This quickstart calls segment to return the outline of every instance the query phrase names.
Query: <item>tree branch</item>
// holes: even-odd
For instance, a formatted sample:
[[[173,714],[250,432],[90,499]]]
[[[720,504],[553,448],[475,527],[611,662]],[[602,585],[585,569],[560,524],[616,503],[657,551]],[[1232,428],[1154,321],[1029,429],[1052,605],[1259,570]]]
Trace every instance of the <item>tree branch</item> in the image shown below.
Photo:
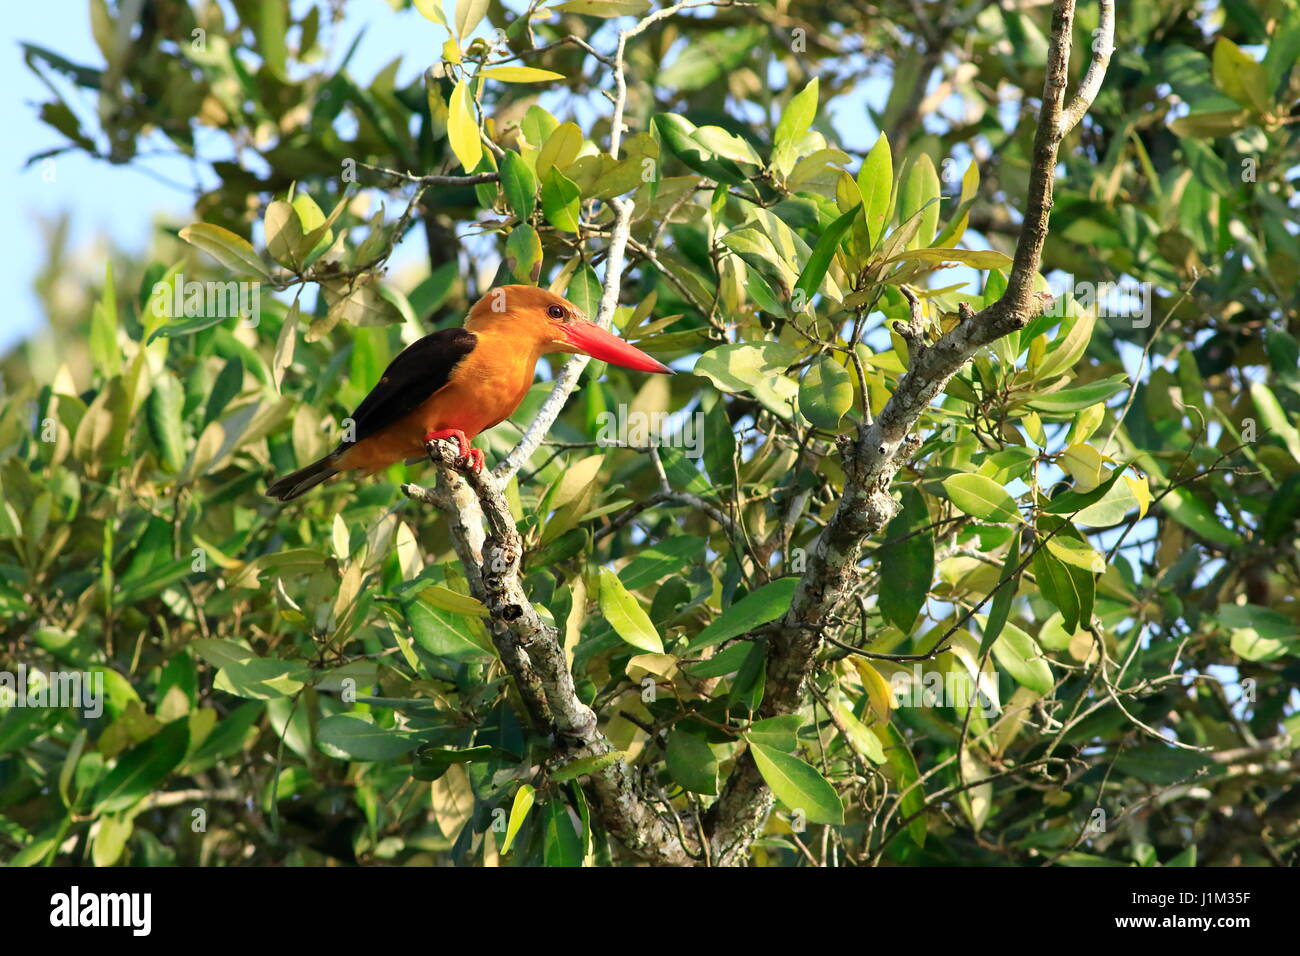
[[[789,609],[768,641],[766,688],[759,715],[767,718],[796,711],[802,702],[804,684],[813,669],[824,631],[821,625],[854,588],[862,543],[885,526],[898,507],[888,491],[893,477],[922,444],[920,438],[908,432],[948,382],[982,346],[1023,327],[1045,307],[1044,298],[1033,294],[1052,205],[1053,183],[1059,147],[1067,128],[1064,107],[1076,0],[1055,0],[1042,103],[1039,113],[1025,213],[1006,290],[998,300],[979,312],[963,307],[959,324],[929,347],[919,342],[911,351],[909,368],[875,423],[862,425],[856,437],[841,440],[846,485],[836,512],[815,543]],[[720,865],[740,864],[771,810],[773,798],[748,752],[740,757],[708,819],[713,859]],[[1110,57],[1109,41],[1095,49],[1093,63],[1071,108],[1083,115],[1097,93]],[[1102,0],[1103,35],[1113,30],[1113,0]]]
[[[470,490],[490,531],[481,543],[481,560],[469,563],[472,589],[489,610],[488,629],[504,665],[513,677],[532,717],[555,735],[555,743],[568,760],[614,753],[615,749],[599,729],[596,714],[578,698],[558,632],[543,621],[523,590],[519,570],[524,547],[498,482],[491,472],[473,470],[451,442],[437,441],[426,444],[429,456],[442,473],[438,491],[407,484],[401,490],[410,498],[437,505],[451,519],[451,530],[458,554],[472,556],[473,546],[469,539],[475,521],[457,487]],[[694,866],[697,848],[685,845],[677,827],[656,812],[643,797],[639,771],[621,758],[592,772],[589,777],[600,822],[639,860],[660,865]]]

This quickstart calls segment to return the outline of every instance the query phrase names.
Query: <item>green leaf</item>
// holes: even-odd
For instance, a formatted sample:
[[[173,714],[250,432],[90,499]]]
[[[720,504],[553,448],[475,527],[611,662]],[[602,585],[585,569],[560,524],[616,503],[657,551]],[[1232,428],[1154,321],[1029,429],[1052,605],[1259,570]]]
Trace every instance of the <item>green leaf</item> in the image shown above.
[[[548,70],[531,67],[510,65],[506,66],[490,67],[479,71],[478,76],[509,83],[522,83],[549,82],[566,79],[563,74]]]
[[[515,795],[509,816],[505,838],[500,851],[503,855],[509,851],[524,821],[535,802],[535,789],[531,784],[521,784]]]
[[[364,761],[390,760],[416,749],[425,742],[422,736],[401,729],[380,727],[365,717],[353,714],[340,714],[323,718],[317,726],[317,740],[322,750],[351,760]]]
[[[448,107],[448,139],[454,154],[460,162],[466,173],[472,173],[477,167],[482,157],[482,144],[477,121],[466,81],[462,78],[456,84],[450,97]]]
[[[583,845],[566,804],[558,798],[553,798],[543,809],[544,829],[544,862],[546,866],[563,867],[580,867],[583,859]]]
[[[250,701],[242,704],[218,723],[216,727],[190,756],[184,769],[189,773],[201,772],[217,762],[243,749],[256,722],[266,710],[266,704],[261,701]]]
[[[1300,464],[1300,430],[1293,424],[1272,390],[1262,382],[1253,382],[1249,387],[1250,396],[1263,424],[1268,432],[1279,437],[1294,460]]]
[[[442,0],[413,0],[413,4],[420,13],[432,22],[445,27],[449,26],[442,8]]]
[[[887,541],[906,538],[880,548],[876,554],[876,564],[880,568],[881,582],[878,592],[879,607],[885,620],[894,624],[905,634],[910,633],[926,600],[933,578],[935,564],[933,531],[919,531],[932,521],[923,497],[914,487],[906,486],[902,494],[902,507],[886,527],[885,536]]]
[[[470,35],[483,19],[487,12],[490,0],[456,0],[455,4],[454,21],[456,36],[462,42]]]
[[[1171,516],[1182,525],[1208,541],[1229,548],[1240,547],[1243,543],[1241,537],[1221,520],[1208,505],[1188,489],[1179,486],[1168,491],[1160,501],[1161,507]]]
[[[1101,555],[1084,540],[1057,534],[1058,535],[1046,541],[1046,547],[1059,559],[1066,564],[1083,569],[1094,574],[1102,574],[1105,570],[1105,562]]]
[[[440,779],[450,767],[456,764],[506,760],[513,761],[517,759],[514,755],[490,745],[481,745],[473,747],[458,749],[433,747],[422,749],[416,756],[411,775],[414,779],[429,782]],[[367,697],[366,702],[372,702],[378,699]]]
[[[798,582],[798,578],[788,577],[770,582],[745,596],[724,611],[690,641],[686,650],[693,651],[719,643],[748,632],[783,615],[789,608]]]
[[[843,735],[853,749],[873,764],[882,765],[887,762],[883,747],[878,737],[854,715],[852,711],[839,700],[834,700],[830,705],[843,729]]]
[[[685,790],[708,795],[717,795],[718,761],[707,741],[701,736],[678,727],[673,729],[668,736],[666,751],[666,763],[669,774]]]
[[[969,250],[965,249],[932,247],[906,250],[890,256],[883,261],[887,264],[902,262],[919,262],[929,265],[938,266],[947,263],[959,263],[983,270],[1004,270],[1012,264],[1012,259],[1004,254],[993,250]]]
[[[111,260],[106,263],[104,283],[100,299],[92,309],[89,339],[92,359],[97,367],[110,377],[121,373],[122,355],[117,339],[119,322],[112,265]]]
[[[1028,408],[1041,412],[1056,413],[1074,412],[1104,402],[1112,396],[1127,389],[1129,385],[1127,377],[1121,375],[1110,379],[1106,379],[1080,386],[1060,390],[1027,400]]]
[[[740,642],[718,653],[711,658],[686,665],[686,669],[694,677],[701,680],[713,677],[720,677],[735,673],[739,670],[750,653],[758,645]]]
[[[134,830],[133,817],[106,814],[100,817],[98,829],[92,841],[92,861],[96,867],[109,867],[115,865],[125,849],[127,842]]]
[[[619,637],[632,646],[651,653],[663,653],[662,642],[648,615],[615,574],[607,568],[601,568],[600,575],[599,604],[601,612]]]
[[[737,165],[729,159],[717,156],[692,137],[697,128],[688,120],[677,114],[661,113],[654,116],[654,124],[661,141],[669,151],[691,169],[722,183],[735,186],[740,185],[747,180]]]
[[[412,637],[417,645],[430,654],[458,661],[478,661],[489,660],[493,655],[485,646],[475,629],[470,617],[432,605],[419,599],[403,603],[404,614]]]
[[[606,767],[625,759],[627,755],[621,751],[612,751],[571,761],[549,775],[552,782],[561,783],[576,779],[581,776],[594,773]]]
[[[921,153],[908,170],[902,181],[899,193],[899,222],[907,223],[915,215],[919,221],[915,235],[907,244],[907,248],[928,247],[934,239],[939,219],[941,190],[939,179],[932,160],[927,153]]]
[[[998,484],[985,476],[974,474],[957,474],[944,479],[943,485],[949,498],[962,512],[980,519],[997,523],[1011,522],[1019,516],[1015,500]]]
[[[1044,597],[1062,613],[1064,630],[1074,632],[1081,623],[1090,623],[1095,583],[1093,576],[1081,569],[1073,569],[1056,558],[1045,545],[1036,551],[1032,563],[1036,583]]]
[[[704,427],[706,436],[703,451],[704,466],[713,484],[720,488],[729,487],[735,480],[735,457],[736,443],[733,428],[727,415],[725,402],[719,398],[705,415]]]
[[[1211,760],[1206,755],[1191,751],[1151,743],[1125,749],[1115,758],[1115,769],[1143,781],[1160,786],[1170,786],[1193,778],[1201,769],[1211,765]]]
[[[882,133],[865,159],[859,172],[857,182],[862,198],[862,209],[871,245],[875,246],[883,236],[885,227],[892,215],[892,203],[894,195],[894,179],[892,152],[886,135]]]
[[[1077,315],[1065,335],[1046,355],[1036,371],[1036,378],[1045,381],[1070,370],[1084,354],[1091,339],[1095,326],[1097,312],[1093,309],[1088,309]]]
[[[182,415],[185,397],[183,386],[169,373],[164,371],[155,383],[146,403],[146,417],[149,433],[157,450],[160,464],[169,474],[178,474],[186,460]]]
[[[529,165],[514,151],[508,150],[502,158],[500,172],[502,188],[510,208],[519,219],[526,222],[531,216],[535,208],[537,187],[536,177]]]
[[[273,200],[267,207],[263,220],[268,252],[275,261],[286,268],[297,270],[302,267],[306,253],[302,223],[297,212],[291,204],[282,200]]]
[[[690,535],[681,535],[658,542],[654,546],[637,551],[636,556],[619,572],[619,578],[627,589],[634,590],[654,584],[670,574],[684,574],[688,568],[701,565],[705,562],[706,538]]]
[[[228,664],[220,669],[214,682],[214,688],[248,699],[263,700],[289,697],[299,692],[312,676],[310,669],[303,663],[272,658],[259,658],[255,657],[241,662]]]
[[[788,174],[794,164],[798,154],[798,146],[810,130],[816,115],[819,96],[819,78],[814,77],[801,91],[793,96],[782,113],[773,135],[772,166],[784,174]]]
[[[1013,624],[1006,622],[999,637],[992,644],[993,655],[998,664],[1019,684],[1044,696],[1051,692],[1054,682],[1050,665],[1032,637]]]
[[[250,243],[240,236],[221,227],[205,223],[197,223],[181,229],[179,233],[180,238],[206,253],[237,275],[269,280],[271,276]]]
[[[1220,36],[1213,49],[1213,78],[1219,89],[1236,101],[1258,113],[1266,111],[1271,104],[1272,97],[1267,75],[1264,66],[1226,37]]]
[[[835,219],[833,223],[820,236],[795,285],[796,292],[803,292],[804,304],[810,301],[819,289],[835,254],[857,215],[860,206],[856,206]]]
[[[168,724],[147,740],[122,754],[115,765],[100,782],[92,811],[94,815],[113,813],[128,809],[163,782],[184,758],[190,742],[190,726],[188,718],[181,718]]]
[[[823,355],[821,359],[810,365],[800,383],[799,398],[799,410],[815,426],[830,431],[837,430],[842,418],[851,408],[853,400],[853,387],[849,371],[830,355]]]
[[[763,165],[762,161],[748,141],[717,126],[704,126],[695,128],[690,137],[708,152],[737,163],[758,166]]]
[[[580,191],[574,182],[552,167],[546,173],[543,179],[541,195],[543,212],[547,221],[557,228],[567,232],[575,233],[579,230],[580,207]]]
[[[589,318],[594,317],[598,310],[598,305],[602,292],[602,286],[594,270],[590,265],[583,265],[574,274],[565,292],[565,297]]]
[[[803,138],[809,130],[815,118],[819,96],[819,78],[814,77],[802,90],[791,98],[776,126],[773,139],[774,145],[778,148],[784,144],[792,144]]]
[[[706,377],[719,389],[726,392],[749,392],[774,414],[790,419],[798,393],[798,384],[783,372],[799,359],[798,349],[782,343],[761,341],[726,344],[710,350],[699,357],[693,370],[694,374]]]
[[[547,9],[558,10],[602,18],[613,18],[623,16],[639,16],[647,11],[650,6],[649,0],[566,0]]]
[[[1220,623],[1231,630],[1230,648],[1244,659],[1252,661],[1266,661],[1297,653],[1297,624],[1279,612],[1253,604],[1237,605],[1224,604],[1219,607],[1217,618]]]
[[[1016,570],[1021,560],[1020,548],[1021,534],[1019,530],[1012,535],[1010,547],[999,578],[999,586],[993,598],[982,632],[978,656],[981,661],[998,637],[1005,624],[1018,587],[1018,574],[1016,581],[1007,581],[1013,574],[1017,574]]]
[[[514,278],[523,283],[534,283],[539,279],[543,257],[543,247],[537,231],[530,224],[524,223],[514,227],[507,240],[505,256],[507,267]]]
[[[256,654],[248,648],[229,640],[205,639],[192,640],[188,645],[190,650],[197,654],[214,667],[221,668],[231,664],[236,664],[257,658]]]
[[[1042,506],[1042,511],[1050,514],[1065,515],[1080,511],[1105,499],[1110,491],[1115,486],[1126,469],[1127,465],[1119,465],[1112,470],[1108,477],[1087,492],[1069,490],[1062,492]]]
[[[751,723],[746,733],[748,738],[769,747],[789,753],[794,753],[798,747],[798,733],[805,719],[798,714],[787,714],[774,717],[756,720]]]
[[[821,824],[842,825],[844,821],[843,805],[833,786],[812,766],[792,755],[750,740],[749,747],[761,775],[779,801],[791,811],[802,814],[808,822]]]
[[[885,725],[885,732],[889,739],[886,751],[888,764],[894,776],[897,790],[903,794],[900,806],[903,818],[914,817],[908,825],[909,834],[917,845],[923,847],[926,839],[928,826],[923,812],[926,806],[926,796],[915,758],[901,733],[892,722]]]

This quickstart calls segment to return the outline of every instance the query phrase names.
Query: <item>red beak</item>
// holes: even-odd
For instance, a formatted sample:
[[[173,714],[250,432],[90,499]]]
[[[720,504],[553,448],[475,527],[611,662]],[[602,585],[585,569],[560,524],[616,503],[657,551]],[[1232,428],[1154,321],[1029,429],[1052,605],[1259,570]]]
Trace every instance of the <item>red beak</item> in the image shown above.
[[[569,343],[588,356],[618,366],[645,372],[673,374],[673,370],[630,344],[590,322],[576,320],[560,327]]]

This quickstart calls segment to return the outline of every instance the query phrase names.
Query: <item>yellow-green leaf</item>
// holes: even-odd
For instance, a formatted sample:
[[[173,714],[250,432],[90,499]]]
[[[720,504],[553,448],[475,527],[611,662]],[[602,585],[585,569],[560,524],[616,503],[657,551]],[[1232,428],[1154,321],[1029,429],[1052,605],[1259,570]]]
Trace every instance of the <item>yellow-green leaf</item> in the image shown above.
[[[521,66],[500,66],[483,69],[478,75],[482,77],[489,78],[508,83],[521,83],[544,82],[566,79],[563,74],[548,70],[537,68]]]
[[[996,522],[1009,522],[1019,516],[1015,501],[999,484],[984,476],[973,474],[956,474],[944,480],[943,485],[949,497],[960,510],[969,515],[984,520]]]
[[[794,813],[802,813],[807,822],[840,826],[844,821],[843,804],[833,786],[812,766],[792,755],[749,738],[750,752],[763,778],[779,801]]]
[[[599,606],[603,615],[620,638],[633,647],[656,654],[663,653],[662,642],[648,615],[631,593],[627,591],[617,576],[607,568],[602,568],[600,574]]]
[[[448,113],[448,134],[451,148],[467,173],[471,172],[476,168],[482,157],[482,146],[477,123],[469,96],[466,80],[458,81],[451,95]]]
[[[206,223],[196,223],[179,230],[180,238],[203,251],[238,275],[270,279],[270,274],[250,243],[238,235],[222,227]]]

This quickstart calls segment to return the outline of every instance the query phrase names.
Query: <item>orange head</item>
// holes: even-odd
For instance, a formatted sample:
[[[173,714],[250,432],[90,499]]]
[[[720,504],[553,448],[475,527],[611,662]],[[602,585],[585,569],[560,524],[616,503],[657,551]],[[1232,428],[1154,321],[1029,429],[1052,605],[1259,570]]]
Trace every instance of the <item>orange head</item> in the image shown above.
[[[464,326],[471,332],[504,336],[524,349],[530,349],[537,355],[553,352],[581,353],[608,363],[640,371],[672,374],[672,370],[645,353],[589,321],[582,311],[571,302],[542,288],[523,285],[505,285],[491,290],[472,307]]]

